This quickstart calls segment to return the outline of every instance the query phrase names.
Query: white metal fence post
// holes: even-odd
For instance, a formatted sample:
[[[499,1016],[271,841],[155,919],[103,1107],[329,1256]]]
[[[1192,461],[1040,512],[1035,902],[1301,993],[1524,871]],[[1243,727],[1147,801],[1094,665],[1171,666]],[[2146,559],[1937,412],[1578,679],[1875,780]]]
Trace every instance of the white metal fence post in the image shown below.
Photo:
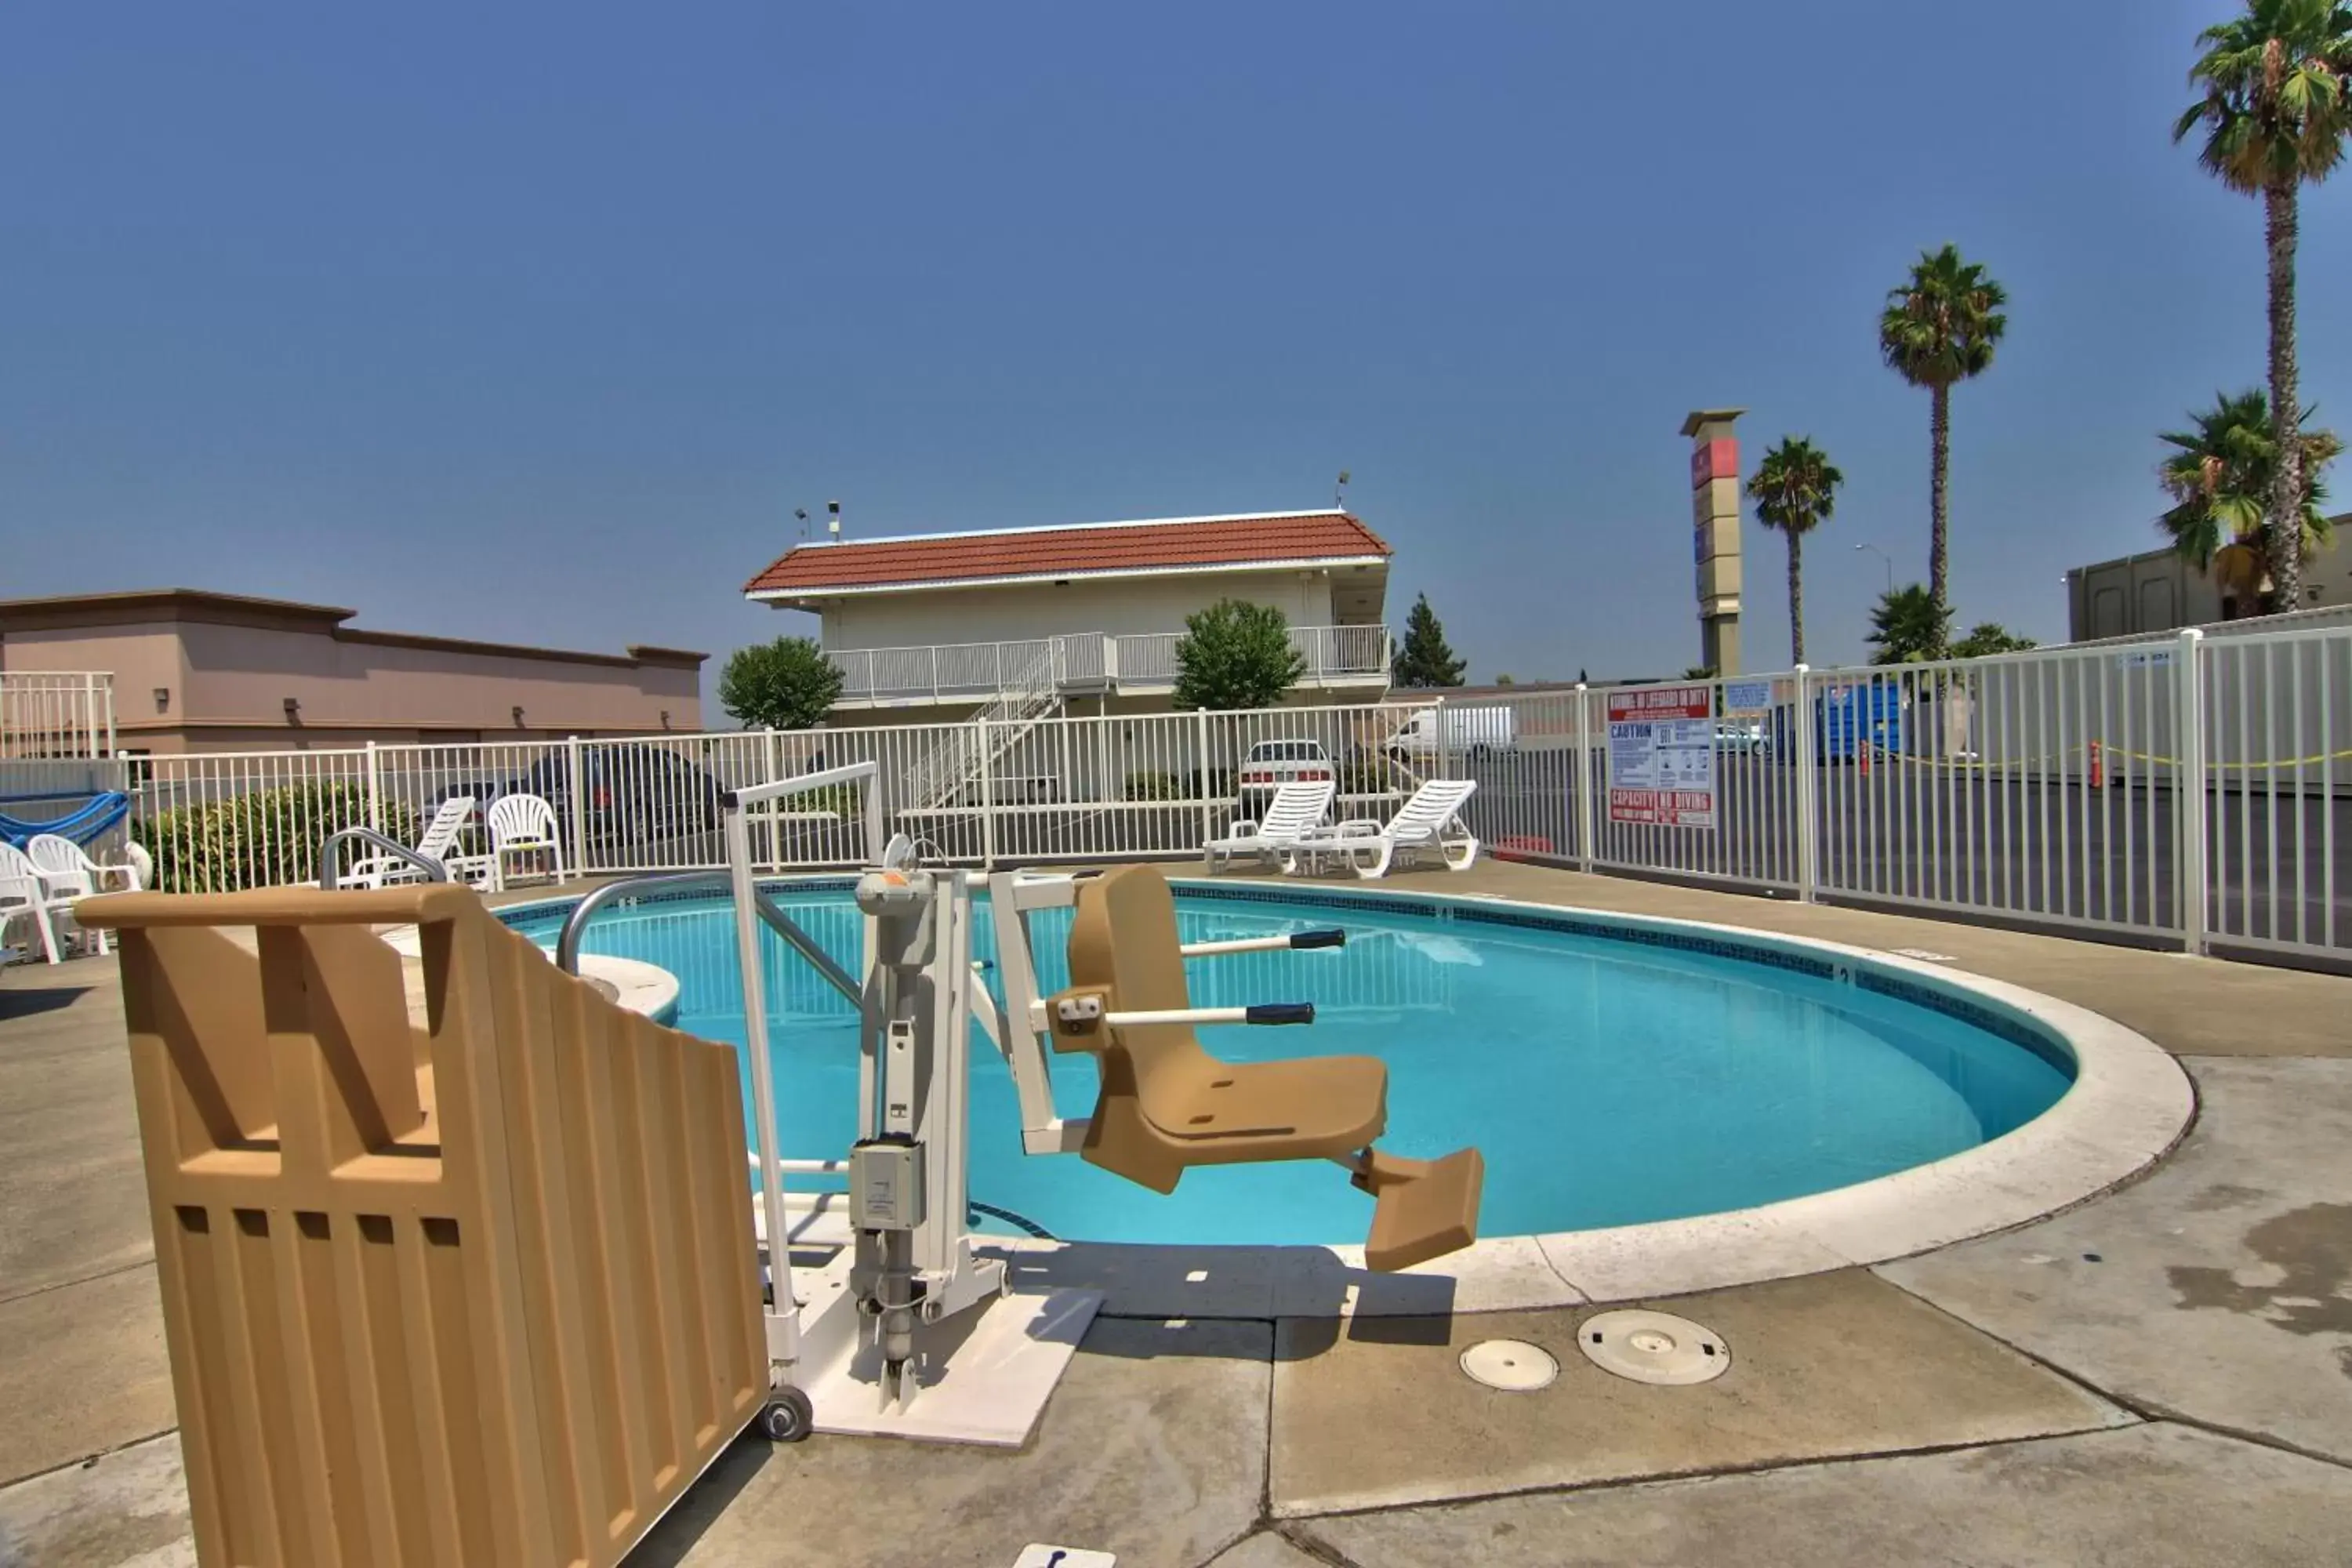
[[[1209,795],[1209,738],[1210,729],[1208,710],[1202,709],[1197,714],[1195,756],[1195,770],[1201,803],[1200,817],[1201,841],[1204,844],[1214,836],[1211,826],[1212,809]]]
[[[1454,775],[1451,763],[1444,709],[1446,701],[1442,695],[1433,699],[1433,722],[1435,731],[1435,744],[1433,753],[1436,766],[1434,776],[1440,779],[1452,779]]]
[[[1577,846],[1581,870],[1591,873],[1598,849],[1595,806],[1594,729],[1591,713],[1591,692],[1585,682],[1577,683],[1577,707],[1574,795],[1577,816]]]
[[[572,826],[572,874],[584,876],[588,869],[586,853],[586,805],[589,796],[584,776],[584,758],[582,739],[575,734],[566,740]]]
[[[984,717],[979,720],[982,852],[983,868],[992,870],[995,864],[995,806],[993,784],[992,749],[991,732],[992,721]]]
[[[373,739],[365,742],[364,780],[366,812],[369,828],[380,833],[383,830],[380,763],[378,742]]]
[[[2174,899],[2185,952],[2201,955],[2207,951],[2209,824],[2201,633],[2193,627],[2180,631],[2175,679],[2179,742],[2174,785],[2177,879]]]
[[[1810,903],[1816,900],[1818,876],[1817,808],[1818,764],[1815,731],[1811,717],[1812,691],[1810,668],[1801,663],[1796,667],[1790,722],[1791,736],[1794,745],[1796,874],[1799,900]]]

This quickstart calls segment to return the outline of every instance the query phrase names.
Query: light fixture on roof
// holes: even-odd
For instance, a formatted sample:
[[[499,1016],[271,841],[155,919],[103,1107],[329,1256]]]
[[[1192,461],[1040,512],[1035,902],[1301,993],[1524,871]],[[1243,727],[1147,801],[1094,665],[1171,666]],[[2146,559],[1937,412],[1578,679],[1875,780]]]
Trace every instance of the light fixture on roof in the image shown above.
[[[1338,473],[1335,489],[1335,509],[1344,510],[1344,492],[1351,478],[1350,471],[1343,468]]]
[[[841,503],[837,500],[827,501],[829,539],[835,543],[840,542],[842,526],[840,518]]]
[[[794,515],[800,525],[799,536],[804,542],[808,537],[808,513],[804,508],[795,508]]]

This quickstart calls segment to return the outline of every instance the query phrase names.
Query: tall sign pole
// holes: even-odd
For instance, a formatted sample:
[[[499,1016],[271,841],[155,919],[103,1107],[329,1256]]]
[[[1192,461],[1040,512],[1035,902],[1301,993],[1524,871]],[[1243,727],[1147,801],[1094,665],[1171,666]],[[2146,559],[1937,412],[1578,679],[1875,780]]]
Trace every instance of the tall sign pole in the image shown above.
[[[1681,433],[1692,440],[1691,475],[1696,595],[1703,665],[1724,678],[1742,671],[1739,628],[1741,579],[1740,496],[1738,447],[1731,427],[1744,408],[1694,410],[1684,423]]]

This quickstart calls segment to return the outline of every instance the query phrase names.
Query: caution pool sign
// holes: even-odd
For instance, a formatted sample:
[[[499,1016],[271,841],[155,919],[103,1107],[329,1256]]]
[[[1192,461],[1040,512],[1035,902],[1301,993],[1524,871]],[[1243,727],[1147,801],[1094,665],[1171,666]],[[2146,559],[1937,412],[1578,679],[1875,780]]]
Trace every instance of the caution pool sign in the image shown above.
[[[1608,694],[1610,785],[1608,809],[1610,821],[1710,830],[1717,826],[1717,746],[1712,688],[1704,686],[1664,686],[1615,690]]]

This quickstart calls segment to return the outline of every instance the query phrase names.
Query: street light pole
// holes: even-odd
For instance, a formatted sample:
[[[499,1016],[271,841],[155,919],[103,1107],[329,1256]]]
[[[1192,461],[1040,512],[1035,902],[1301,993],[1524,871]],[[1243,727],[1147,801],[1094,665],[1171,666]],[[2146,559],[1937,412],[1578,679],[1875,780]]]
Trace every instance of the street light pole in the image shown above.
[[[1885,569],[1887,593],[1891,595],[1893,589],[1893,572],[1891,557],[1881,548],[1866,542],[1857,542],[1853,548],[1858,552],[1867,551],[1879,556]]]

